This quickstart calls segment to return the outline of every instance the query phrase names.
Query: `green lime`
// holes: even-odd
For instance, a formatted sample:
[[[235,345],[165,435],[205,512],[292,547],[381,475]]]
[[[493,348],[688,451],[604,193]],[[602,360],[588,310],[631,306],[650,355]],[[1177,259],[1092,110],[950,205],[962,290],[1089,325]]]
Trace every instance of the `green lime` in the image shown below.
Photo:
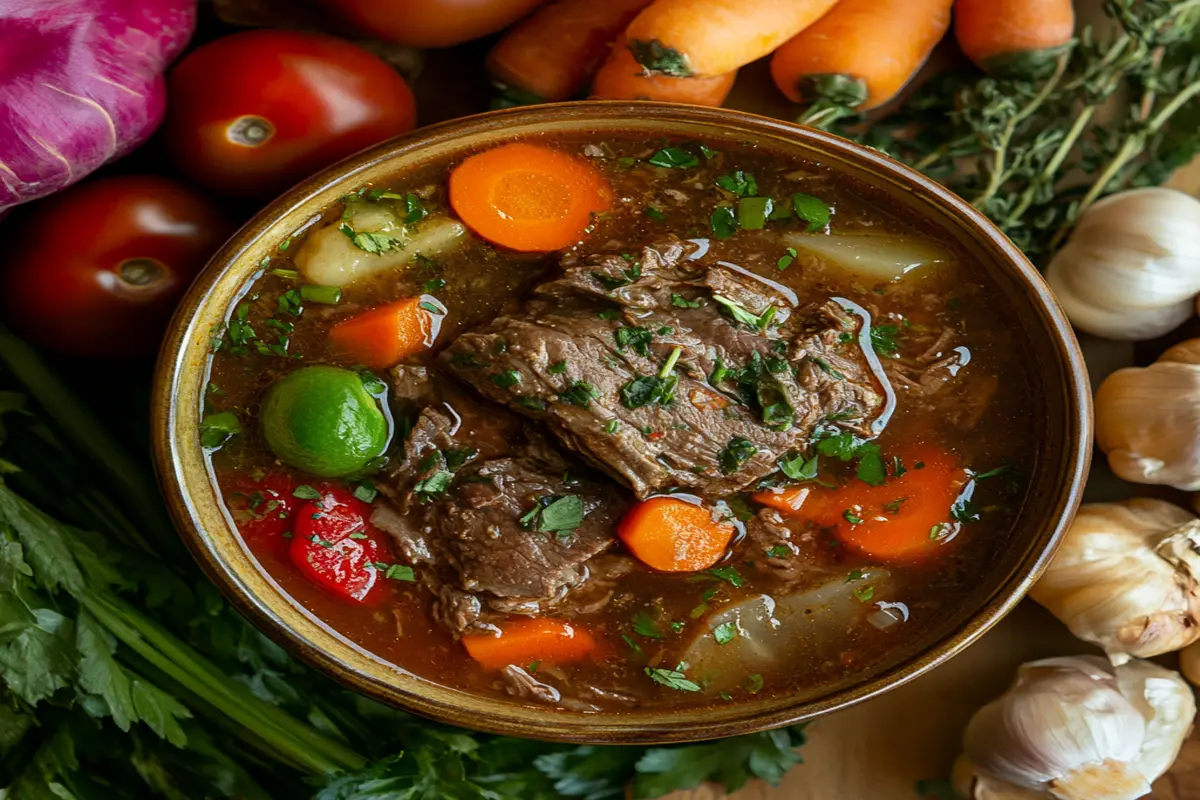
[[[388,422],[377,401],[365,388],[362,377],[353,371],[329,366],[310,366],[296,370],[272,384],[266,392],[261,412],[262,428],[268,444],[279,459],[294,467],[322,477],[339,477],[351,475],[364,469],[371,460],[381,455],[388,442]]]

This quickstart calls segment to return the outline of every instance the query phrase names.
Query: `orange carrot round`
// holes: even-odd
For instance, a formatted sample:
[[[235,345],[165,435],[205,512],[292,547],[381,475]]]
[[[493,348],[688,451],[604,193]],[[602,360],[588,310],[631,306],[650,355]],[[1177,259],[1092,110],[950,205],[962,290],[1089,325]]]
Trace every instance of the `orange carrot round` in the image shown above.
[[[581,660],[596,650],[597,642],[586,629],[562,620],[529,618],[512,620],[501,625],[501,634],[497,636],[490,634],[473,634],[462,637],[462,642],[470,656],[487,670],[498,670],[511,664],[524,667],[536,661],[554,664],[564,664]]]
[[[882,560],[909,560],[934,554],[953,530],[952,507],[970,477],[947,452],[928,446],[919,446],[905,454],[902,460],[908,470],[878,487],[855,481],[833,490],[819,486],[798,486],[754,493],[753,499],[786,515],[836,529],[835,534],[841,542],[866,556]]]
[[[642,562],[655,569],[666,572],[682,572],[699,571],[713,566],[719,562],[735,532],[733,524],[714,522],[711,509],[671,497],[655,497],[638,504],[627,513],[618,525],[618,535],[629,550]]]
[[[492,242],[518,251],[537,252],[557,250],[574,244],[583,238],[594,214],[607,210],[611,202],[611,189],[602,175],[580,159],[549,147],[513,142],[470,157],[452,170],[449,181],[450,204],[463,222],[480,236]]]
[[[714,107],[722,105],[732,88],[736,78],[736,71],[713,77],[699,77],[679,78],[657,73],[648,73],[636,60],[629,48],[619,45],[613,48],[609,57],[594,79],[591,95],[594,99],[613,100],[650,100],[664,102],[687,103]]]
[[[777,49],[771,61],[771,73],[778,88],[794,102],[828,101],[837,105],[866,110],[882,105],[895,96],[920,68],[949,28],[953,0],[841,0],[829,13]]]
[[[766,55],[819,19],[834,6],[837,0],[658,0],[636,17],[626,31],[626,40],[637,61],[650,70],[678,77],[725,75],[748,63]]]
[[[335,352],[352,358],[364,366],[380,369],[391,367],[408,357],[432,346],[445,313],[444,307],[429,295],[391,302],[337,323],[330,329],[329,336],[331,347]]]
[[[955,7],[955,34],[962,51],[986,73],[1004,76],[1025,77],[1046,74],[1053,70],[1054,63],[1069,44],[1074,34],[1075,20],[1072,0],[957,0]]]
[[[491,75],[506,88],[547,101],[565,101],[582,89],[606,57],[611,42],[623,32],[630,22],[651,0],[561,0],[541,8],[511,28],[487,55],[486,66]]]

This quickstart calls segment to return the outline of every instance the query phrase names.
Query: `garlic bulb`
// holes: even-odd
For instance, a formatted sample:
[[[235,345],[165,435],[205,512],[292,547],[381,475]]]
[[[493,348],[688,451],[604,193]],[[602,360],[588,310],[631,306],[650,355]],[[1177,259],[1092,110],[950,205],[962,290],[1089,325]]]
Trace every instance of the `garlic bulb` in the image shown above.
[[[1045,275],[1073,324],[1083,331],[1107,338],[1134,340],[1151,339],[1170,331],[1192,316],[1194,298],[1200,291],[1200,201],[1175,190],[1157,187],[1130,190],[1109,196],[1093,205],[1082,215],[1066,245],[1053,258]]]
[[[1180,649],[1200,637],[1200,521],[1189,512],[1165,501],[1141,498],[1117,503],[1086,504],[1082,506],[1049,567],[1029,595],[1065,623],[1076,637],[1102,647],[1114,664],[1121,665],[1133,657],[1148,657]]]
[[[1153,364],[1144,368],[1127,368],[1116,371],[1101,384],[1095,395],[1096,443],[1107,454],[1110,467],[1120,477],[1131,482],[1168,485],[1187,491],[1200,489],[1200,339],[1193,339],[1170,348]]]
[[[1169,768],[1191,729],[1197,708],[1190,688],[1176,673],[1146,661],[1134,661],[1115,668],[1096,656],[1045,659],[1022,665],[1007,693],[978,711],[968,724],[964,739],[966,764],[974,773],[974,780],[956,780],[956,787],[965,784],[971,800],[1132,800],[1149,794],[1152,782]]]

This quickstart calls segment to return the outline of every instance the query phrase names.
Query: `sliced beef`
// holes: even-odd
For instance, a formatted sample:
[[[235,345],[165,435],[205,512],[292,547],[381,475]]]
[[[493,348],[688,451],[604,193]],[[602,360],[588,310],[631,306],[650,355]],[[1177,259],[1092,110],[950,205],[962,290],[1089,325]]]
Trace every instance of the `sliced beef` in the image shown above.
[[[613,528],[628,504],[615,487],[589,479],[557,447],[520,418],[453,387],[446,387],[433,375],[402,366],[394,375],[408,439],[393,466],[375,483],[390,502],[378,503],[371,522],[391,535],[403,561],[415,567],[435,598],[435,617],[453,633],[494,629],[496,618],[509,614],[532,615],[562,603],[572,589],[579,589],[592,574],[587,561],[614,545]],[[579,591],[572,599],[577,614],[603,606],[612,588],[603,581]],[[416,411],[402,401],[430,402]],[[600,572],[609,574],[613,567],[605,561]],[[561,498],[571,498],[552,508],[548,505]]]
[[[737,491],[776,469],[776,460],[787,451],[805,446],[814,428],[825,421],[865,433],[882,406],[880,384],[863,350],[865,314],[850,313],[835,301],[801,306],[791,292],[731,266],[692,260],[696,245],[674,241],[643,249],[637,259],[621,254],[596,255],[567,265],[561,278],[539,286],[524,307],[454,341],[441,357],[443,364],[482,394],[544,424],[567,445],[644,497],[669,487],[687,487],[713,496]]]

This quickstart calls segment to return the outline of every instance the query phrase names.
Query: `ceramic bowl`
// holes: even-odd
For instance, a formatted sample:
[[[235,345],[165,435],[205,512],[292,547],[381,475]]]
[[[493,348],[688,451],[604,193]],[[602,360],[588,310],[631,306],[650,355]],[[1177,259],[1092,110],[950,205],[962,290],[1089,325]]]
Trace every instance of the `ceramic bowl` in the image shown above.
[[[872,697],[911,680],[965,649],[1016,605],[1044,569],[1078,504],[1090,454],[1091,413],[1085,366],[1069,324],[1044,281],[1014,245],[970,205],[932,181],[877,152],[823,132],[728,110],[659,104],[588,102],[550,105],[496,112],[428,127],[365,151],[308,179],[267,206],[217,253],[181,304],[162,350],[154,393],[154,431],[158,475],[176,523],[199,563],[230,600],[263,631],[319,670],[372,697],[436,719],[481,730],[546,739],[599,743],[684,741],[747,733],[805,720]],[[526,706],[448,688],[409,673],[355,645],[294,602],[254,560],[223,509],[198,435],[209,356],[209,330],[224,320],[264,259],[283,240],[344,194],[369,183],[381,183],[418,165],[523,136],[544,136],[558,133],[669,135],[753,142],[784,153],[819,161],[873,187],[898,204],[941,226],[1000,287],[1013,310],[1012,325],[1024,333],[1039,384],[1035,399],[1042,446],[1026,502],[1019,515],[1011,545],[961,607],[949,610],[935,631],[895,652],[883,665],[835,684],[779,696],[704,708],[620,713],[582,714]]]

